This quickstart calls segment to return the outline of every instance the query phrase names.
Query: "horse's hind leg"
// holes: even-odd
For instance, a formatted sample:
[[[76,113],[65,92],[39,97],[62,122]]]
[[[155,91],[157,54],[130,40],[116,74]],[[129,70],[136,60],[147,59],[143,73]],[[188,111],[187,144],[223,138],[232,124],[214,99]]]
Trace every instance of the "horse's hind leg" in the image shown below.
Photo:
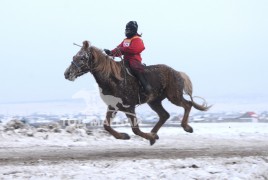
[[[108,109],[106,113],[106,120],[104,124],[104,129],[114,136],[117,139],[121,139],[125,140],[130,139],[130,136],[128,134],[124,133],[120,133],[114,130],[111,126],[111,121],[115,116],[117,112],[116,112],[114,108],[108,107]]]
[[[181,126],[183,127],[185,131],[191,133],[193,132],[193,128],[188,124],[189,115],[192,107],[192,103],[191,102],[186,100],[183,97],[182,100],[181,105],[184,109],[184,114],[183,118],[181,122]]]
[[[189,101],[183,98],[183,96],[180,97],[182,98],[167,98],[174,104],[180,106],[184,108],[184,113],[183,118],[181,122],[181,125],[185,131],[191,133],[193,132],[193,128],[188,124],[188,120],[190,112],[192,107],[192,103]]]
[[[148,103],[151,108],[157,113],[159,117],[159,121],[157,123],[153,128],[151,131],[152,133],[157,134],[158,131],[170,116],[168,112],[163,108],[161,101],[155,101]]]

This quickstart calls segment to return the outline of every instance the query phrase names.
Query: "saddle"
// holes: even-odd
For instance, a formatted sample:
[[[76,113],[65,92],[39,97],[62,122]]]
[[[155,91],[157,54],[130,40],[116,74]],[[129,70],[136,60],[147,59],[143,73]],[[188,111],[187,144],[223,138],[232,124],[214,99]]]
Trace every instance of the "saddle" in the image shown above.
[[[128,61],[123,61],[124,66],[125,70],[125,77],[126,75],[126,73],[135,78],[138,80],[138,83],[140,87],[140,93],[146,93],[144,94],[148,95],[151,93],[152,89],[152,88],[145,75],[147,73],[134,73],[132,69],[130,68],[129,63]],[[144,66],[144,70],[146,70],[146,66],[145,64],[141,64]],[[126,77],[124,78],[126,79]]]
[[[136,78],[134,74],[130,68],[131,67],[125,67],[126,73],[131,76]]]
[[[124,69],[128,75],[129,75],[133,77],[137,78],[135,75],[135,74],[132,69],[131,69],[128,61],[122,60],[123,65]],[[146,70],[146,66],[147,68],[146,64],[142,63],[143,67],[144,65],[144,70]]]

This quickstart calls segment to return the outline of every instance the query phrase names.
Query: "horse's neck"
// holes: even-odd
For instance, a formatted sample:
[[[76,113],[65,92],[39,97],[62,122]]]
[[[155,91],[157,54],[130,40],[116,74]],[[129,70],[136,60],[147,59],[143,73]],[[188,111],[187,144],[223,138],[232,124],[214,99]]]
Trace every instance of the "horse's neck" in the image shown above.
[[[113,89],[112,86],[112,84],[116,83],[112,81],[115,81],[111,78],[106,78],[99,72],[94,72],[92,73],[99,87],[103,89],[104,91]]]

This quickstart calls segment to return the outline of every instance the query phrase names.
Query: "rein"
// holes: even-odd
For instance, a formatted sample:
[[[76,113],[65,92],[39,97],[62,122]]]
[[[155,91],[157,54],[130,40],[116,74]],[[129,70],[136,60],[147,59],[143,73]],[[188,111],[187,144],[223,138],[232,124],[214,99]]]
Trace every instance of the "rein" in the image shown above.
[[[128,73],[129,75],[127,68],[125,64],[125,60],[123,59],[122,54],[119,48],[117,48],[119,47],[115,48],[115,54],[114,53],[112,57],[113,59],[117,56],[116,55],[118,55],[122,62],[122,68],[124,72],[124,80],[125,86],[127,84],[126,79],[126,74]]]
[[[113,60],[116,56],[117,54],[119,56],[121,60],[125,60],[122,58],[122,54],[119,48],[115,48],[115,55],[111,56],[113,57]]]

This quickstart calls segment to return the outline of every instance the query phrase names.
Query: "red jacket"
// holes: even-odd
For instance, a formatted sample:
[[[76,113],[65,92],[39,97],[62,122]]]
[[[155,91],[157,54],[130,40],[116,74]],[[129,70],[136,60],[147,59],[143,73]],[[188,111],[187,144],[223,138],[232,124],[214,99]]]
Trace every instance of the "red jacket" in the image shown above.
[[[145,47],[142,40],[139,36],[135,36],[130,39],[124,39],[122,43],[117,46],[118,47],[113,50],[112,49],[112,54],[117,57],[121,55],[122,54],[118,53],[118,49],[119,49],[124,57],[123,58],[127,60],[137,60],[141,62],[142,60],[141,56],[141,52],[145,49]]]

